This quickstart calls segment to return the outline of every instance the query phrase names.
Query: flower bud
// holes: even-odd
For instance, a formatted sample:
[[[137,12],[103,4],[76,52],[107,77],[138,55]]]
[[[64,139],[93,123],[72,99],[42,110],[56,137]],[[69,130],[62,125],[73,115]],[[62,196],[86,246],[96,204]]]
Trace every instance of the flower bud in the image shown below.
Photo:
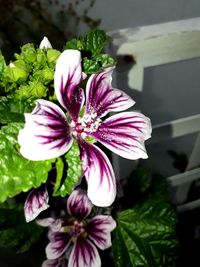
[[[24,61],[20,60],[18,60],[14,62],[9,64],[9,65],[6,69],[6,77],[9,82],[13,82],[22,83],[20,82],[26,81],[29,72],[26,66]]]
[[[36,58],[36,51],[33,44],[29,43],[27,44],[23,46],[22,45],[21,52],[22,50],[21,55],[25,62],[29,64],[35,62]]]
[[[44,37],[39,46],[40,49],[48,48],[52,48],[52,46],[47,37],[44,36]]]

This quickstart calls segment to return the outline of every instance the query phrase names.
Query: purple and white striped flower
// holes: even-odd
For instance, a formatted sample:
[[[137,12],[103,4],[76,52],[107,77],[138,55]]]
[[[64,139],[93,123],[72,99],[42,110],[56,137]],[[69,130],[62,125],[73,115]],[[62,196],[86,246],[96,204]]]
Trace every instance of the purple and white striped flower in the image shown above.
[[[25,202],[24,207],[24,211],[26,222],[29,222],[35,219],[42,211],[47,209],[49,206],[48,202],[49,200],[49,196],[45,186],[41,186],[41,187],[32,190],[28,195]]]
[[[135,160],[141,158],[147,158],[144,141],[150,137],[151,133],[151,127],[150,120],[142,114],[137,112],[123,112],[112,116],[104,120],[101,119],[110,112],[116,112],[123,111],[134,105],[134,101],[126,94],[120,90],[116,89],[111,86],[113,68],[108,68],[96,74],[92,74],[87,81],[86,92],[80,87],[81,81],[87,77],[82,71],[81,62],[81,53],[77,50],[65,50],[57,60],[54,78],[55,93],[60,104],[68,112],[67,116],[59,106],[49,101],[40,99],[36,101],[36,106],[32,113],[25,114],[25,127],[19,133],[18,140],[21,147],[20,152],[26,158],[32,160],[44,160],[58,157],[66,153],[70,148],[75,138],[78,143],[81,151],[82,168],[88,184],[88,196],[95,206],[110,206],[116,197],[116,182],[114,172],[110,162],[105,153],[96,146],[93,141],[98,141],[112,151],[125,158]],[[85,105],[83,110],[84,101]]]
[[[45,219],[45,223],[43,220],[36,221],[41,225],[47,225],[47,221],[49,221],[49,229],[48,237],[50,241],[46,248],[47,261],[44,262],[44,266],[49,266],[53,267],[60,266],[59,263],[68,257],[68,267],[101,267],[101,262],[97,248],[104,250],[111,246],[111,231],[116,227],[116,223],[112,217],[107,215],[97,215],[91,218],[87,217],[90,215],[93,206],[86,194],[82,189],[77,189],[70,195],[67,201],[67,211],[72,217],[69,219],[63,220],[60,230],[55,231],[55,221],[51,218]]]

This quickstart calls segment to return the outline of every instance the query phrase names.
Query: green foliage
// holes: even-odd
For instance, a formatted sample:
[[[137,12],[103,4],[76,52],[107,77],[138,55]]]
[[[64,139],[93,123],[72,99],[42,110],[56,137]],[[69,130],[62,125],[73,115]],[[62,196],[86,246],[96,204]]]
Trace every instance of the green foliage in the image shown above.
[[[159,266],[166,267],[170,267],[175,266],[175,261],[177,249],[177,242],[175,229],[176,223],[176,213],[169,203],[153,199],[150,199],[140,206],[120,212],[117,219],[117,227],[114,233],[113,248],[112,246],[115,262],[117,267],[155,267]]]
[[[16,100],[29,101],[27,102],[33,103],[35,99],[42,98],[48,99],[48,97],[52,96],[53,92],[52,90],[53,86],[54,73],[56,61],[59,55],[60,55],[60,51],[53,49],[45,49],[35,48],[33,44],[29,43],[21,47],[21,53],[19,54],[15,53],[14,55],[15,59],[7,65],[6,65],[4,60],[2,56],[0,56],[0,75],[1,85],[3,88],[4,92],[9,94]]]
[[[114,59],[108,55],[102,52],[104,48],[107,44],[111,42],[111,37],[107,35],[104,31],[100,30],[95,30],[88,32],[85,37],[74,39],[66,43],[65,48],[66,49],[76,49],[81,51],[82,52],[83,62],[83,70],[86,74],[90,74],[95,73],[103,69],[103,68],[110,67],[116,64],[116,63],[115,59]]]
[[[12,97],[7,97],[3,96],[1,97],[0,98],[0,123],[2,124],[6,124],[12,122],[24,122],[24,113],[26,112],[30,112],[32,108],[29,104],[28,102],[24,101],[16,100]]]
[[[80,151],[77,143],[74,141],[72,146],[67,154],[62,158],[58,158],[56,162],[56,166],[57,174],[56,181],[54,189],[54,196],[60,196],[64,197],[72,192],[79,179],[81,175],[81,168]],[[67,168],[66,166],[65,168],[66,164],[67,162]]]
[[[29,83],[24,85],[20,85],[19,89],[15,91],[14,98],[15,100],[24,101],[25,101],[26,98],[26,101],[30,103],[34,101],[33,100],[45,97],[47,96],[47,89],[41,82],[37,81],[30,81]]]
[[[115,262],[117,267],[127,266],[128,267],[155,267],[159,266],[166,267],[174,267],[178,245],[176,234],[177,214],[174,207],[169,201],[169,193],[166,180],[162,176],[153,174],[144,168],[138,167],[132,174],[128,181],[126,188],[129,188],[133,195],[137,196],[133,203],[130,194],[126,190],[126,202],[131,201],[129,208],[120,212],[117,217],[117,227],[114,232],[113,251]],[[133,193],[133,187],[135,191]]]
[[[45,161],[30,161],[22,157],[18,151],[17,135],[19,130],[24,124],[16,123],[11,123],[6,126],[2,127],[0,133],[0,174],[1,172],[0,181],[0,202],[4,202],[8,198],[12,197],[22,192],[26,192],[32,188],[36,188],[46,181],[48,176],[48,173],[52,167],[52,161],[49,160]]]
[[[33,243],[34,243],[38,240],[41,235],[43,231],[44,230],[40,227],[34,222],[27,224],[24,218],[23,206],[15,203],[9,204],[11,203],[6,202],[0,205],[0,247],[13,247],[16,249],[17,253],[22,253],[28,250],[29,250]]]
[[[1,52],[0,50],[0,84],[1,86],[1,82],[3,78],[6,65],[6,63],[4,57]]]

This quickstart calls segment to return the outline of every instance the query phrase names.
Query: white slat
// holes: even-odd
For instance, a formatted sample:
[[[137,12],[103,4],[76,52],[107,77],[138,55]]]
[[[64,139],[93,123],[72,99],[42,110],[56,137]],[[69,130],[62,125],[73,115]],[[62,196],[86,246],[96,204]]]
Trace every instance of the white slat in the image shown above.
[[[200,18],[194,18],[185,20],[170,22],[154,25],[145,26],[136,28],[131,28],[114,31],[108,33],[113,39],[114,53],[118,55],[132,55],[137,63],[131,70],[129,73],[129,87],[142,92],[143,84],[143,76],[144,68],[189,59],[195,58],[200,56],[200,51],[199,47],[200,39]]]

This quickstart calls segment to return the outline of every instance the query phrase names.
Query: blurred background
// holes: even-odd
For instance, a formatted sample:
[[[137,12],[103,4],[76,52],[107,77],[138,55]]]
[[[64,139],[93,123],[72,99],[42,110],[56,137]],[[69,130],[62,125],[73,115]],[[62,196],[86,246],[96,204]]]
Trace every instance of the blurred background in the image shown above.
[[[13,0],[0,0],[0,48],[5,57],[10,60],[14,52],[19,52],[19,47],[28,42],[33,42],[38,45],[45,35],[47,36],[54,48],[61,49],[67,41],[94,28],[104,29],[107,33],[125,28],[134,28],[149,25],[198,17],[200,16],[200,1],[196,0],[123,0],[73,0],[69,1],[59,0],[43,0],[39,1]],[[152,122],[156,124],[197,114],[200,112],[200,107],[199,103],[200,95],[200,59],[189,60],[155,67],[146,68],[144,75],[144,82],[142,94],[142,100],[140,104],[140,108],[145,115],[151,118]],[[151,144],[147,147],[149,158],[140,163],[151,170],[149,171],[155,172],[167,177],[183,171],[187,164],[188,158],[192,150],[196,134],[191,135],[173,140],[168,140],[161,144],[157,145]],[[180,222],[178,232],[181,242],[182,249],[179,266],[200,266],[200,261],[198,257],[198,252],[200,248],[200,212],[198,207],[194,210],[179,214]],[[118,175],[120,179],[126,178],[130,174],[134,166],[129,160],[119,160],[119,167],[120,171]],[[14,266],[13,260],[18,262],[19,258],[8,259],[3,250],[0,254],[0,267]],[[24,259],[15,266],[22,266],[28,259],[31,254],[26,254]],[[126,80],[122,78],[119,89],[126,90]],[[120,77],[123,77],[123,68],[120,70]],[[124,71],[124,77],[128,74]],[[41,248],[37,246],[36,251]],[[30,264],[27,266],[38,266]]]

